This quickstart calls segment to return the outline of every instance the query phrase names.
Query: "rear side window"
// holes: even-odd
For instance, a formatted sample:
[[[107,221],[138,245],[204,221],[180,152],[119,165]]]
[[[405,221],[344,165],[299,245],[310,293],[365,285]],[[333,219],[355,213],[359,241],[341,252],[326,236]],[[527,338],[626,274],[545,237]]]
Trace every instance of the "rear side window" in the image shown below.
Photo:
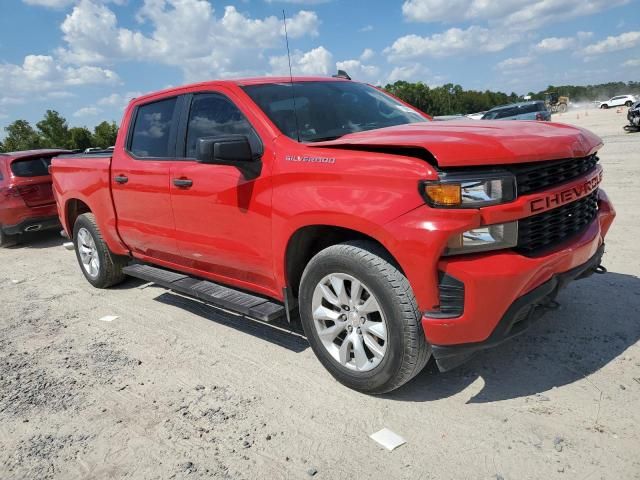
[[[173,124],[173,120],[176,109],[177,97],[163,100],[138,107],[135,122],[130,140],[129,150],[134,156],[145,158],[164,158],[173,156],[173,149],[169,146],[171,128]]]
[[[515,108],[509,108],[498,111],[495,116],[494,119],[498,119],[505,118],[517,115],[518,113],[517,109]]]
[[[51,163],[51,157],[39,157],[37,158],[19,159],[11,163],[11,170],[14,176],[19,177],[32,177],[45,176],[49,175],[48,168]]]
[[[230,135],[243,135],[247,136],[251,145],[254,149],[258,147],[260,141],[251,125],[239,109],[226,97],[216,94],[202,94],[194,96],[191,106],[187,130],[186,149],[186,158],[196,158],[198,139],[203,138],[212,138]]]
[[[522,105],[520,114],[529,113],[533,113],[537,112],[541,110],[539,104],[535,103],[531,103],[531,104]]]

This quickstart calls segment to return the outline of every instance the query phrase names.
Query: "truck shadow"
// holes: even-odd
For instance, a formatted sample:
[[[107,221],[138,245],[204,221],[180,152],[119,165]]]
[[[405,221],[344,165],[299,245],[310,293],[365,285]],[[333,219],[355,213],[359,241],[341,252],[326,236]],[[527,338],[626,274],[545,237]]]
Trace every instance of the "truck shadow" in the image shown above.
[[[289,325],[285,319],[267,323],[254,320],[207,305],[197,300],[167,291],[155,298],[156,301],[177,307],[211,321],[238,331],[242,333],[251,335],[297,353],[304,351],[309,345],[297,322]]]
[[[7,248],[11,249],[43,249],[60,246],[66,241],[60,235],[60,229],[55,229],[51,230],[48,230],[23,234],[18,244]]]
[[[558,296],[561,308],[544,316],[522,335],[493,349],[479,353],[466,364],[449,372],[438,373],[436,365],[431,362],[420,375],[399,390],[385,396],[391,400],[424,402],[446,398],[458,394],[478,380],[484,383],[479,392],[469,399],[467,403],[484,403],[539,394],[555,387],[570,384],[589,376],[620,356],[640,339],[640,278],[630,275],[610,273],[606,275],[596,275],[573,283]],[[619,378],[621,383],[633,382],[632,377]],[[538,395],[539,399],[545,400],[544,395]]]

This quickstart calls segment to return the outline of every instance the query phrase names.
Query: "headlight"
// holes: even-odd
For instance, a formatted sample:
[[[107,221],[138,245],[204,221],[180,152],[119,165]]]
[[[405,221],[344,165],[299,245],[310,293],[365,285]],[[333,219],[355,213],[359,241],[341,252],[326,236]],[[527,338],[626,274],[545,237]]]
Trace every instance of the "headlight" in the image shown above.
[[[439,181],[430,181],[422,182],[420,186],[422,195],[430,206],[442,208],[478,208],[508,202],[516,199],[516,184],[514,176],[505,172],[497,172],[495,173],[469,174],[458,174],[442,173]]]
[[[445,251],[444,255],[451,255],[469,253],[474,253],[491,250],[510,248],[517,246],[518,234],[518,221],[506,223],[484,226],[458,234],[450,238]]]

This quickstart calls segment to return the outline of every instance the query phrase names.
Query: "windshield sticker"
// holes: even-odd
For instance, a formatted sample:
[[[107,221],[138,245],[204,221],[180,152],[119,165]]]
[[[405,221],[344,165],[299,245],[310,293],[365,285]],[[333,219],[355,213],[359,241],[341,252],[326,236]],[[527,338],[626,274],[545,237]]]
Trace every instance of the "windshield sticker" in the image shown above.
[[[296,162],[311,163],[318,163],[335,164],[337,159],[330,157],[303,156],[297,155],[286,155],[285,158],[286,161]]]

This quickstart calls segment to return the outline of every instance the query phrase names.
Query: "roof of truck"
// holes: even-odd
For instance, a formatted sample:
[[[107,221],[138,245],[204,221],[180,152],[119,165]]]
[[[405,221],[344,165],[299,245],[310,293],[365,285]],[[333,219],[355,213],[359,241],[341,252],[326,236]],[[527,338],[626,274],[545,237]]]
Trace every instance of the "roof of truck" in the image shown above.
[[[164,95],[188,89],[210,85],[222,85],[245,86],[267,84],[271,84],[297,82],[312,82],[316,81],[331,82],[333,81],[338,82],[351,81],[343,78],[316,76],[301,76],[291,77],[287,76],[273,77],[265,76],[267,77],[255,77],[234,79],[214,80],[178,86],[142,95],[136,98],[136,100],[160,95]]]

